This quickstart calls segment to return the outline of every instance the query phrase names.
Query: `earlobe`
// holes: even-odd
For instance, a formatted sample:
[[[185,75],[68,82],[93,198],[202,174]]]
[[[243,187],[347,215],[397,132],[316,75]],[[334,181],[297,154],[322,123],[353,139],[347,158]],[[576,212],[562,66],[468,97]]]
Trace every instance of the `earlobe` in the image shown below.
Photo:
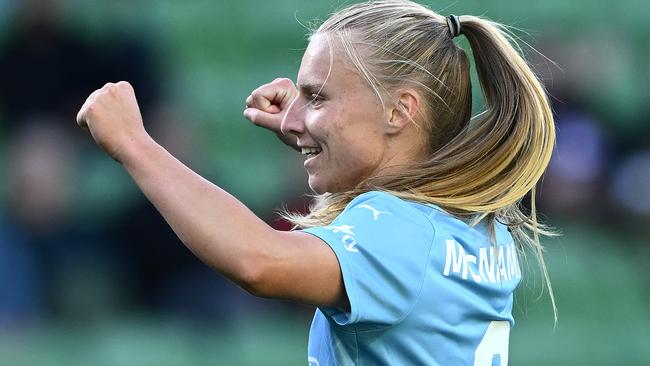
[[[398,133],[410,124],[415,122],[415,118],[419,112],[420,106],[420,96],[414,89],[399,89],[396,95],[396,103],[390,111],[390,114],[387,126],[389,133]]]

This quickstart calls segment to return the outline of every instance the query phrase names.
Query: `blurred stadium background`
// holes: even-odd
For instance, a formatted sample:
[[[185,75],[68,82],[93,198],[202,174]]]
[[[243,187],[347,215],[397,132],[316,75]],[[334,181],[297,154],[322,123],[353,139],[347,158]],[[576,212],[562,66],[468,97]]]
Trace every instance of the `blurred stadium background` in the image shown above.
[[[278,76],[295,77],[306,41],[304,24],[325,16],[345,2],[284,0],[206,1],[0,0],[0,345],[0,365],[304,365],[311,308],[283,302],[253,298],[209,271],[182,246],[118,165],[101,153],[74,123],[75,114],[89,92],[109,81],[130,80],[136,87],[148,129],[172,152],[205,176],[236,195],[261,216],[281,228],[272,211],[283,204],[298,209],[305,206],[307,189],[300,157],[267,132],[250,126],[241,115],[245,97],[257,86]],[[614,3],[583,0],[507,1],[425,1],[442,14],[479,14],[518,28],[517,33],[553,62],[529,50],[528,56],[551,92],[558,128],[557,152],[540,190],[541,207],[547,221],[564,235],[546,241],[548,262],[558,301],[559,323],[555,330],[551,309],[532,261],[530,274],[516,297],[517,325],[511,336],[511,365],[650,365],[650,103],[650,4],[641,0],[621,0]]]

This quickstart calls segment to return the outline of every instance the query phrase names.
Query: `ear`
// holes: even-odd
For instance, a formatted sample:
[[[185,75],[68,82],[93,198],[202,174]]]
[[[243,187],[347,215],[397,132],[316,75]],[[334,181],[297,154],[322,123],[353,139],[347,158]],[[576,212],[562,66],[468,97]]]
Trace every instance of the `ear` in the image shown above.
[[[394,94],[396,103],[393,107],[389,109],[389,114],[386,127],[389,134],[397,134],[410,124],[414,123],[414,119],[420,111],[421,103],[421,97],[419,93],[413,89],[409,88],[398,89],[396,93]]]

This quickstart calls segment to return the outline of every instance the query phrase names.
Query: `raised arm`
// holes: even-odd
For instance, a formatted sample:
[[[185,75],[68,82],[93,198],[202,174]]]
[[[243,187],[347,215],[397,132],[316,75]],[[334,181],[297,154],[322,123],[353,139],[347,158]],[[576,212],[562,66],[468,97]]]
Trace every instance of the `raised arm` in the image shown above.
[[[333,252],[323,241],[311,235],[299,232],[282,232],[274,230],[255,215],[239,201],[225,191],[198,175],[175,158],[153,140],[145,131],[133,89],[127,81],[114,84],[110,83],[91,94],[77,115],[77,123],[83,128],[88,129],[98,145],[114,159],[122,164],[138,186],[155,206],[185,245],[206,264],[257,296],[288,299],[318,306],[343,306],[347,303],[338,262]]]

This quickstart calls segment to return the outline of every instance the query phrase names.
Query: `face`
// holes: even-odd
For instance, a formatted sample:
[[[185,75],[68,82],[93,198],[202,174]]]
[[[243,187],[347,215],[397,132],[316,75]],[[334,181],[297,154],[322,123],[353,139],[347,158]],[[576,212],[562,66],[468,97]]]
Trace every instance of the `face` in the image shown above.
[[[387,138],[383,131],[382,127],[388,116],[377,97],[367,83],[346,60],[334,42],[331,48],[325,35],[315,35],[312,39],[303,57],[297,80],[299,95],[288,110],[282,125],[283,134],[291,133],[298,138],[298,146],[303,148],[303,154],[307,153],[304,164],[309,176],[309,185],[316,193],[341,192],[352,188],[357,184],[380,169],[386,157],[387,147]]]

